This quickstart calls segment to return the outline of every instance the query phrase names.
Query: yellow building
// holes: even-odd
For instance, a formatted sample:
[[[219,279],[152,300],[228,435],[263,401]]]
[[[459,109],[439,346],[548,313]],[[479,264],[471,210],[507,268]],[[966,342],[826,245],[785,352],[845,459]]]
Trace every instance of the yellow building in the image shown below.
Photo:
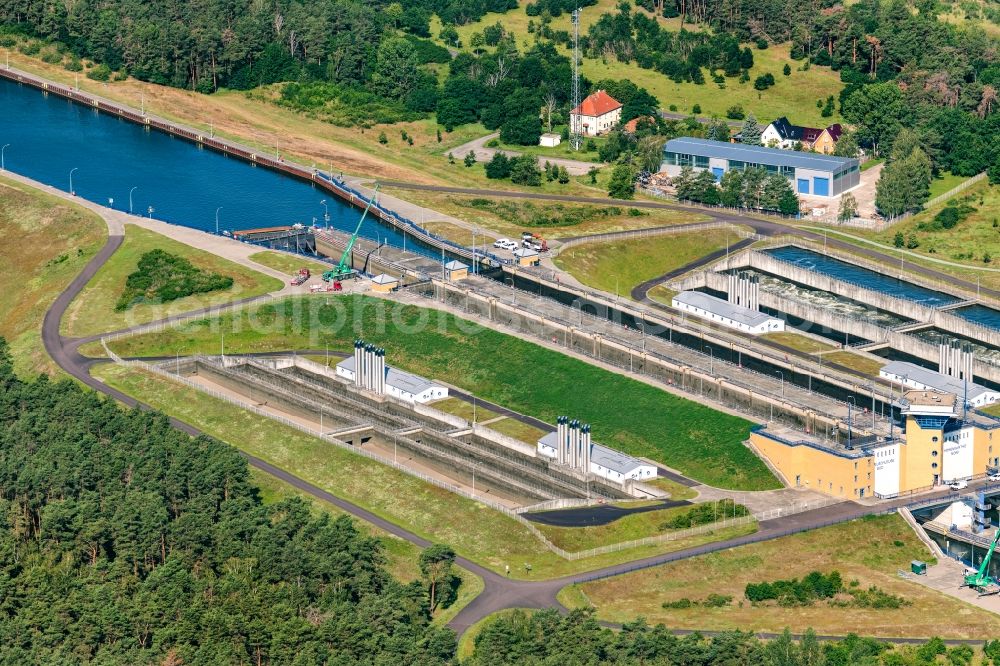
[[[449,280],[458,280],[465,279],[468,275],[468,266],[461,262],[453,260],[446,263],[445,266],[446,278]]]
[[[371,288],[373,292],[380,293],[388,293],[399,287],[399,282],[397,278],[386,274],[381,274],[372,278],[372,284]]]
[[[770,432],[765,428],[755,429],[750,438],[752,444],[781,474],[790,486],[808,488],[843,498],[889,497],[926,490],[955,481],[983,476],[1000,466],[1000,448],[994,451],[993,433],[1000,432],[1000,420],[977,413],[959,414],[955,395],[933,391],[908,391],[901,402],[903,426],[892,438],[868,437],[834,443],[810,439],[804,432],[800,438]]]

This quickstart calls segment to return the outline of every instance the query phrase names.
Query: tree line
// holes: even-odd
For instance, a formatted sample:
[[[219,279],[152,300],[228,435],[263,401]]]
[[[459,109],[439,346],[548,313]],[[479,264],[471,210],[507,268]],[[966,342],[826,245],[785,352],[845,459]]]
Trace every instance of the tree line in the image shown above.
[[[452,551],[443,545],[429,548],[419,562],[425,579],[402,585],[386,571],[381,542],[359,531],[351,518],[311,512],[309,504],[296,498],[265,506],[250,479],[246,462],[233,448],[206,437],[192,438],[176,430],[162,414],[122,408],[69,381],[21,380],[14,376],[6,344],[0,341],[0,618],[0,663],[205,664],[229,663],[278,664],[444,664],[454,662],[455,634],[430,623],[431,606],[453,597]]]

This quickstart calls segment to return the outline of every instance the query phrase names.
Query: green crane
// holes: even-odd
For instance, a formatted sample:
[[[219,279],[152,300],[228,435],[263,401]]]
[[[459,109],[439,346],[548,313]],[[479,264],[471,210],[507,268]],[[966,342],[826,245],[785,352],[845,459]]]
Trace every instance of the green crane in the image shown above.
[[[351,266],[351,253],[356,242],[362,225],[368,213],[376,198],[380,186],[376,184],[372,197],[368,202],[358,223],[342,255],[336,268],[330,270],[323,273],[322,278],[326,283],[332,280],[338,280],[350,276],[353,272]]]
[[[986,594],[994,592],[997,585],[997,581],[987,573],[991,559],[1000,537],[1000,530],[999,528],[992,541],[988,551],[978,570],[971,571],[964,576],[964,584],[969,587],[974,589],[981,594]]]

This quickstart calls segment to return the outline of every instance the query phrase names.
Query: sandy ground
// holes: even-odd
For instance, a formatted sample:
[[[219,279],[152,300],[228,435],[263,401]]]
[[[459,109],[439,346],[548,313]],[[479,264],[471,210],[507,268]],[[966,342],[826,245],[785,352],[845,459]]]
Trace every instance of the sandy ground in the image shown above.
[[[1000,614],[1000,595],[990,595],[982,596],[970,588],[961,586],[965,570],[965,565],[949,557],[945,557],[936,564],[928,567],[926,575],[919,576],[908,572],[902,572],[907,579],[989,611]]]
[[[485,147],[485,144],[491,140],[499,137],[499,133],[493,133],[473,140],[454,148],[451,152],[456,158],[463,158],[469,151],[473,152],[478,162],[487,162],[491,160],[498,149]],[[540,162],[548,162],[566,168],[567,172],[572,176],[586,175],[591,169],[604,167],[608,164],[582,161],[555,157],[540,158]],[[515,150],[502,149],[509,156],[517,156],[523,154]]]
[[[858,217],[870,220],[875,212],[875,193],[876,185],[884,164],[879,164],[861,173],[861,180],[860,185],[850,191],[858,203]],[[811,221],[833,223],[837,222],[839,211],[841,196],[831,198],[806,195],[799,195],[804,213],[803,218]],[[819,217],[813,217],[811,211],[814,207],[825,208],[825,213]]]

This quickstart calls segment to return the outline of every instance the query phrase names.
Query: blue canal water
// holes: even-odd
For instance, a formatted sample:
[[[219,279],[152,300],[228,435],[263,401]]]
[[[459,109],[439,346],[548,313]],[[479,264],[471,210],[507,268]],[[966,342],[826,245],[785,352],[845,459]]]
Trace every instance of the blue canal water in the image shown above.
[[[1000,330],[1000,314],[997,310],[980,305],[972,305],[972,306],[956,309],[951,312],[956,315],[964,318],[981,325]]]
[[[352,233],[361,213],[309,183],[224,155],[28,87],[0,79],[0,146],[7,144],[4,159],[6,169],[69,192],[72,169],[72,186],[78,196],[99,204],[129,211],[129,193],[133,186],[132,211],[146,216],[151,206],[154,218],[214,233],[216,210],[219,206],[219,231],[299,224],[311,226],[315,217],[323,225],[324,208],[320,201],[325,199],[329,208],[330,226]],[[405,240],[399,231],[368,218],[361,229],[361,236],[402,248]],[[407,249],[436,258],[441,254],[414,242],[411,236],[405,244]]]
[[[805,249],[794,246],[785,246],[764,251],[776,258],[799,266],[808,270],[830,276],[843,281],[875,291],[889,294],[931,307],[946,305],[957,302],[958,298],[945,293],[928,289],[857,266]]]

